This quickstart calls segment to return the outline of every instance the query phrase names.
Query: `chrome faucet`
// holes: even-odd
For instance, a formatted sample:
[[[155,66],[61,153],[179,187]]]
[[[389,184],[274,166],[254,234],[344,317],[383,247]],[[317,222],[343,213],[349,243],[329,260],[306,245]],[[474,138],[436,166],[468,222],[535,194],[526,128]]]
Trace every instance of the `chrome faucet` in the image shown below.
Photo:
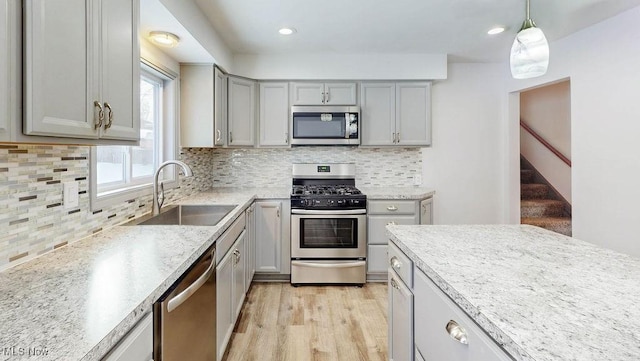
[[[163,182],[158,185],[159,181],[159,174],[162,169],[167,165],[174,164],[180,166],[183,170],[185,177],[192,177],[193,173],[192,169],[185,163],[181,161],[175,160],[170,160],[161,164],[155,172],[154,174],[153,191],[153,207],[152,214],[156,215],[160,213],[160,209],[164,202],[164,191]],[[157,189],[160,188],[160,191]]]

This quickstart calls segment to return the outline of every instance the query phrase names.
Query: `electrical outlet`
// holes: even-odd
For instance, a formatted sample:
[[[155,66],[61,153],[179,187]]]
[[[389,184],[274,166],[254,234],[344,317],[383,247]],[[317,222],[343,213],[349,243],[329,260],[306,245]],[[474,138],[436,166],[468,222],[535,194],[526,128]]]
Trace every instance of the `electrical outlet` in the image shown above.
[[[67,182],[63,183],[63,205],[64,209],[68,209],[75,208],[79,206],[79,182],[74,181],[72,182]]]
[[[417,186],[421,185],[422,183],[422,179],[421,175],[417,174],[414,174],[413,177],[413,184]]]

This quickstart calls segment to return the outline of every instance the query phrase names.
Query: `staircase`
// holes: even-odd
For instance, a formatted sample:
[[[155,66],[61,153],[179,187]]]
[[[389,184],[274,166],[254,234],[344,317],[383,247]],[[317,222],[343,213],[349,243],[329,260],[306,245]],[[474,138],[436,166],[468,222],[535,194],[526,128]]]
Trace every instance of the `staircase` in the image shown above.
[[[521,161],[521,223],[538,226],[570,237],[572,233],[570,205],[559,197],[555,193],[542,177],[532,169],[528,169],[528,165],[526,161]]]

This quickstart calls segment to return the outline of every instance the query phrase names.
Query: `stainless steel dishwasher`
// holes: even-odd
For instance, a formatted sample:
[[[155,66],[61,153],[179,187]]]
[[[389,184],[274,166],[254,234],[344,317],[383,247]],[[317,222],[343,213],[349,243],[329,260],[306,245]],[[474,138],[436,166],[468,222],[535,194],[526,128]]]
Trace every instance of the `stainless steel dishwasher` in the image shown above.
[[[213,245],[194,263],[154,305],[154,361],[188,360],[193,361],[216,361],[216,268],[215,245]]]

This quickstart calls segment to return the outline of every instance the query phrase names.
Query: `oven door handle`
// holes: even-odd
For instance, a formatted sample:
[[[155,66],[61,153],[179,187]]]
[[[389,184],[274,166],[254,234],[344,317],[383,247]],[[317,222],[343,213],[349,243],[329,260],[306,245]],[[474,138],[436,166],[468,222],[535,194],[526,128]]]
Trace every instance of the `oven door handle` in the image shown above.
[[[296,209],[292,209],[291,212],[292,214],[309,215],[361,215],[366,214],[366,209],[342,210],[318,210]]]
[[[315,268],[349,268],[361,266],[366,263],[363,261],[343,262],[335,263],[328,263],[323,262],[321,263],[317,261],[316,262],[312,261],[296,261],[294,260],[290,263],[295,266]]]

